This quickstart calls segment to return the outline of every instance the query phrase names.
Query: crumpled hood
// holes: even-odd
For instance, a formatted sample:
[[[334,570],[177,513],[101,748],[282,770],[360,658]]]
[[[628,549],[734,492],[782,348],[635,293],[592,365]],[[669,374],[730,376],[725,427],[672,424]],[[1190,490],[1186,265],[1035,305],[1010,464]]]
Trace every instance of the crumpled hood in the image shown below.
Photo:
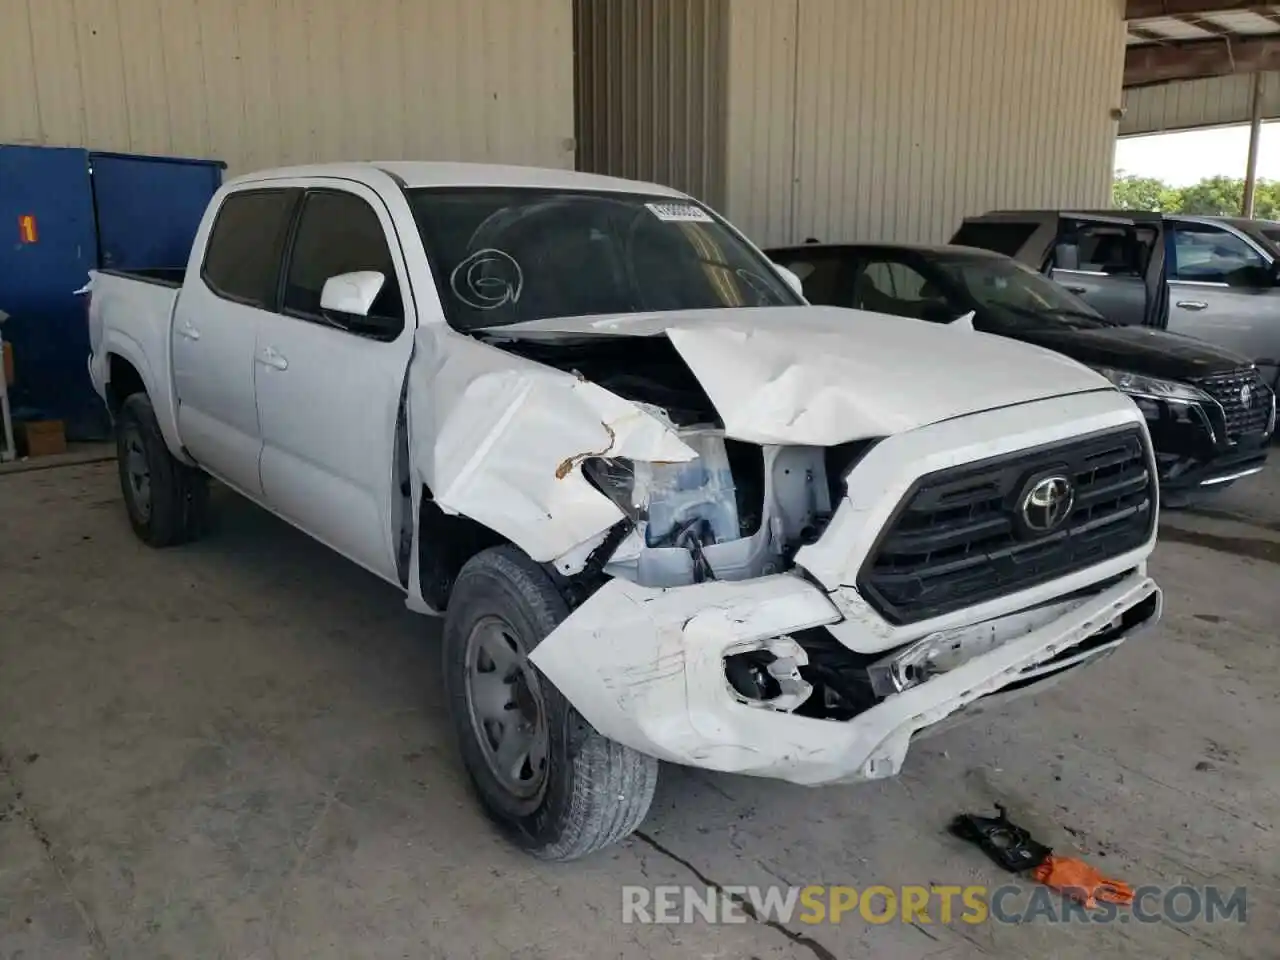
[[[608,336],[667,336],[711,399],[730,437],[753,443],[828,446],[865,438],[887,436],[959,416],[1022,403],[1111,387],[1106,380],[1074,361],[1043,349],[997,337],[858,310],[816,306],[730,309],[597,317],[553,318],[485,330],[490,337],[552,341]]]

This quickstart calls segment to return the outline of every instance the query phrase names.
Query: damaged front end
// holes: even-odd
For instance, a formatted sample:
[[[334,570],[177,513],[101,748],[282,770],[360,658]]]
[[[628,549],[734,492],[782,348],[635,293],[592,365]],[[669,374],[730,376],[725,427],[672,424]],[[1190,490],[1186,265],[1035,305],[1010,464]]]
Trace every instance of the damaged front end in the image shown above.
[[[1033,688],[1104,655],[1160,615],[1160,592],[1143,567],[1154,538],[1154,468],[1139,416],[1122,396],[1082,380],[1068,403],[1028,377],[1011,392],[1008,379],[957,416],[939,419],[943,401],[933,393],[892,407],[865,401],[847,369],[860,361],[876,377],[877,358],[820,319],[784,327],[768,319],[744,330],[695,318],[671,330],[643,318],[572,322],[570,330],[505,330],[485,340],[431,328],[420,330],[407,393],[413,471],[435,510],[469,519],[541,562],[561,586],[572,612],[529,657],[598,732],[644,753],[674,762],[811,784],[889,777],[899,770],[911,739],[952,715]],[[1063,463],[1078,471],[1080,524],[1040,541],[1018,526],[1009,504]]]
[[[532,660],[600,733],[665,761],[811,784],[877,779],[898,773],[913,736],[983,698],[1027,687],[1111,651],[1138,627],[1159,618],[1160,592],[1152,580],[1136,572],[1092,595],[986,622],[981,633],[960,631],[937,640],[951,649],[949,667],[894,690],[876,690],[867,668],[875,662],[858,664],[856,655],[834,656],[823,627],[842,618],[821,587],[791,573],[744,582],[720,582],[663,590],[612,579],[536,648]],[[753,657],[764,673],[758,689],[734,680],[735,661]],[[845,698],[842,689],[864,685],[866,699]]]

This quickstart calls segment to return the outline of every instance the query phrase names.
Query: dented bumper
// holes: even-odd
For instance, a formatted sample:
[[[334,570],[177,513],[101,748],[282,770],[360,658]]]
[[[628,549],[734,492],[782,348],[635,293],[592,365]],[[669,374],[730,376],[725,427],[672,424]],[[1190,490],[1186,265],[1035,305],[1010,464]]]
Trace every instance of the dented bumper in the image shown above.
[[[840,623],[842,614],[822,587],[791,573],[740,582],[713,582],[667,589],[646,588],[621,579],[611,580],[542,641],[530,658],[602,735],[663,760],[722,771],[779,778],[806,785],[884,778],[898,773],[912,738],[978,701],[1008,688],[1023,690],[1109,652],[1138,629],[1159,619],[1161,598],[1158,586],[1139,569],[1093,592],[917,640],[888,657],[919,654],[921,645],[943,651],[927,679],[889,691],[878,703],[849,720],[815,719],[740,696],[726,679],[725,657],[765,646],[785,654],[801,648],[788,634]]]

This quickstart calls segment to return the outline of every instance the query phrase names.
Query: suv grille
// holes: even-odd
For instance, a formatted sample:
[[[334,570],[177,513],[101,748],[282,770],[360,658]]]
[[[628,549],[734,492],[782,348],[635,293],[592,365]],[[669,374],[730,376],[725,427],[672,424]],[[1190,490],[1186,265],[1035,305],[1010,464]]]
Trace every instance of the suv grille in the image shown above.
[[[1261,434],[1266,430],[1271,412],[1271,392],[1255,369],[1245,368],[1231,373],[1198,379],[1192,382],[1218,401],[1224,411],[1228,437],[1233,441],[1254,434]],[[1247,404],[1242,396],[1242,389],[1249,386],[1249,400]]]
[[[860,593],[889,621],[899,625],[926,619],[1025,589],[1127,552],[1145,543],[1154,525],[1154,478],[1148,466],[1147,442],[1141,428],[1125,428],[941,471],[922,477],[905,497],[862,568],[857,582]],[[1074,501],[1055,527],[1044,533],[1031,528],[1046,525],[1041,514],[1029,525],[1023,507],[1030,490],[1049,477],[1066,478],[1074,489]]]

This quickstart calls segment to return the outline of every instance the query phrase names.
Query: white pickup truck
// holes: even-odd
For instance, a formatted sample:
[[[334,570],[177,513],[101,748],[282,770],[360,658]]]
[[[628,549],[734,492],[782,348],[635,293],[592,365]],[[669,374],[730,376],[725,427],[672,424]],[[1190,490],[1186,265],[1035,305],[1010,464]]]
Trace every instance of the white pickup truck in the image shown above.
[[[91,375],[117,423],[120,480],[135,532],[154,547],[179,544],[201,533],[210,475],[401,589],[414,611],[443,615],[446,692],[464,765],[487,812],[523,846],[544,859],[573,859],[620,839],[639,826],[653,796],[659,760],[814,785],[895,775],[915,735],[1099,659],[1160,616],[1161,592],[1145,572],[1157,525],[1156,472],[1142,413],[1100,376],[1061,356],[1008,340],[805,303],[796,281],[702,204],[667,188],[563,171],[462,164],[387,163],[284,168],[237,179],[220,189],[203,218],[185,274],[97,272],[90,282]]]

